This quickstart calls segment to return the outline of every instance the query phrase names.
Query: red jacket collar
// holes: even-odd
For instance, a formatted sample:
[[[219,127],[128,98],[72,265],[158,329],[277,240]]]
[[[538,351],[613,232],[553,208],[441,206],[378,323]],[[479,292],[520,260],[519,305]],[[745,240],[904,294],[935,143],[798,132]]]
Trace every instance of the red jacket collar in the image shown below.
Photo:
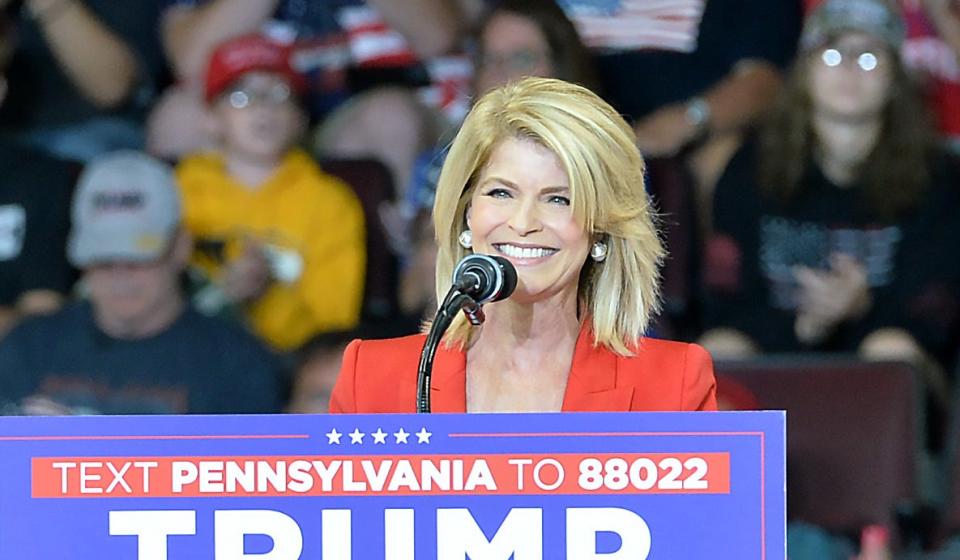
[[[575,349],[562,407],[562,411],[621,411],[630,410],[634,387],[617,387],[617,355],[602,346],[595,346],[591,330],[586,326],[581,329]],[[431,403],[433,412],[466,412],[465,382],[466,354],[460,350],[445,348],[442,343],[435,356],[431,389]]]

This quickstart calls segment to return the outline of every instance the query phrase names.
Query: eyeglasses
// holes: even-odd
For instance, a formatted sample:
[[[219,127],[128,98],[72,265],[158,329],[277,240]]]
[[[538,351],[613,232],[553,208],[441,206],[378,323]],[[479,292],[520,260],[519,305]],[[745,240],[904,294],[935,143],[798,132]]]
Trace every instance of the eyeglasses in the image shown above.
[[[228,98],[230,106],[236,109],[244,109],[255,103],[261,103],[274,106],[280,105],[288,101],[291,97],[292,93],[290,88],[287,84],[277,83],[264,90],[255,90],[251,88],[239,88],[235,89],[229,93]]]
[[[865,72],[870,72],[874,70],[879,66],[881,59],[877,54],[869,51],[843,50],[831,47],[824,50],[821,55],[821,59],[824,65],[833,68],[838,67],[846,62],[848,64],[855,61],[859,69]]]

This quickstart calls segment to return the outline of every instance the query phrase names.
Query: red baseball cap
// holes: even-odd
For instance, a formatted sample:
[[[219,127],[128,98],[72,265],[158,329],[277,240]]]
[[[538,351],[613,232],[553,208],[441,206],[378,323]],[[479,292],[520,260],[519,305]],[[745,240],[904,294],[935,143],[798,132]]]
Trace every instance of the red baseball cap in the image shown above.
[[[230,39],[220,44],[211,55],[206,75],[205,98],[208,103],[212,101],[232,83],[245,74],[254,71],[264,71],[279,74],[287,79],[292,89],[299,94],[307,87],[303,76],[291,66],[291,48],[259,34],[253,34]]]

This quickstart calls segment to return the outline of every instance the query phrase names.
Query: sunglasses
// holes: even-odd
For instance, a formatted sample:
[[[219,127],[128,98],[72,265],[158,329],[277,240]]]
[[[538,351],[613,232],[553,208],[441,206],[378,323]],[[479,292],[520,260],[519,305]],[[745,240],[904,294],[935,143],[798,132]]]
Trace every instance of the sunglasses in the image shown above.
[[[249,87],[242,87],[236,88],[230,91],[227,97],[230,106],[236,109],[243,109],[248,107],[255,103],[260,103],[273,106],[281,105],[291,99],[292,93],[290,87],[286,84],[279,83],[268,88],[260,90]]]
[[[835,68],[845,64],[850,64],[855,62],[857,67],[862,71],[866,72],[870,72],[876,69],[881,63],[881,57],[874,53],[866,50],[840,49],[831,47],[823,50],[821,54],[821,60],[824,65],[831,68]]]

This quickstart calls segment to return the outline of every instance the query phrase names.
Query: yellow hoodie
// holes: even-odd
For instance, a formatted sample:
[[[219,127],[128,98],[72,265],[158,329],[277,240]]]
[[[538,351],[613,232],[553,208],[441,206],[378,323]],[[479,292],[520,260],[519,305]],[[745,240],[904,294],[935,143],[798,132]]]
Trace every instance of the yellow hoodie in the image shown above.
[[[266,246],[274,279],[263,295],[247,306],[246,313],[254,331],[279,351],[298,347],[316,333],[353,328],[359,320],[364,284],[365,252],[365,232],[361,205],[350,187],[338,179],[321,171],[317,164],[301,149],[290,151],[270,178],[257,187],[248,187],[233,180],[227,173],[222,155],[202,154],[186,158],[177,166],[176,173],[182,194],[185,225],[194,237],[195,247],[193,262],[213,279],[217,278],[226,262],[240,254],[245,240],[253,240]]]

